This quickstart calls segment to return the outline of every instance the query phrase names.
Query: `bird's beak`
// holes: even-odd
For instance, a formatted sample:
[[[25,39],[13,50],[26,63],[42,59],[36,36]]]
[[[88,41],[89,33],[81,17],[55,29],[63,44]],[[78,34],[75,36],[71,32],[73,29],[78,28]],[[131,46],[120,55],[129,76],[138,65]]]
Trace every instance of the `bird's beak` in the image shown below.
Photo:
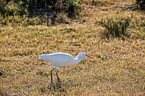
[[[94,59],[92,56],[87,55],[87,57]]]

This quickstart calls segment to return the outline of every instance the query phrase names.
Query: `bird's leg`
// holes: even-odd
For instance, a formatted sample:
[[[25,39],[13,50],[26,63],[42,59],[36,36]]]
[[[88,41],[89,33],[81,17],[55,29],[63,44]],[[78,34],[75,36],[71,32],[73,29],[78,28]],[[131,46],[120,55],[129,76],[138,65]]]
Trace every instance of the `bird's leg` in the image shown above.
[[[60,77],[59,79],[57,72],[58,74],[58,69],[56,72],[56,77],[57,75],[58,82],[60,82]]]
[[[59,79],[57,72],[58,74],[58,70],[57,69],[56,74],[58,81],[58,87],[61,88],[60,79],[60,77]]]
[[[51,83],[53,83],[52,71],[56,68],[54,67],[51,71]]]

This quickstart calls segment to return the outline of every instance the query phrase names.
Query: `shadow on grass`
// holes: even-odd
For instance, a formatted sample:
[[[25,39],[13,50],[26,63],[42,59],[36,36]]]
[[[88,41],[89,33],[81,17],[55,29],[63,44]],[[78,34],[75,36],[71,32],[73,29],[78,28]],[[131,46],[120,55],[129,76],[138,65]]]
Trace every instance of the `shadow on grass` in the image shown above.
[[[49,91],[53,91],[66,92],[65,88],[64,87],[61,83],[62,82],[57,82],[55,83],[49,83],[47,89],[48,87]]]

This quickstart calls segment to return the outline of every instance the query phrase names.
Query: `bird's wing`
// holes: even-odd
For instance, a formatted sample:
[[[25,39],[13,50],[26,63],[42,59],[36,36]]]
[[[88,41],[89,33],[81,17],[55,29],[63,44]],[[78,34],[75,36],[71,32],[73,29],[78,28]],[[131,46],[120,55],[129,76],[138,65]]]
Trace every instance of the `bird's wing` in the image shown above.
[[[49,54],[39,55],[42,60],[44,60],[57,63],[59,64],[63,64],[69,61],[70,60],[74,59],[72,56],[68,54],[62,54],[64,53],[60,54]]]

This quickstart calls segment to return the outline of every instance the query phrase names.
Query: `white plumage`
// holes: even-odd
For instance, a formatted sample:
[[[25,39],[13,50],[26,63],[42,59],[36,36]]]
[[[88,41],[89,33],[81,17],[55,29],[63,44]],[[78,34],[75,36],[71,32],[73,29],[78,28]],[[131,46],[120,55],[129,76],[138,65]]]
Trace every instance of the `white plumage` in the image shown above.
[[[52,72],[56,67],[70,65],[78,64],[82,59],[87,58],[94,58],[90,56],[86,53],[84,52],[80,53],[75,57],[77,58],[73,58],[72,55],[71,55],[67,53],[59,53],[47,54],[39,55],[40,59],[43,60],[47,61],[51,64],[55,66],[51,71],[51,83],[52,81]],[[56,73],[58,81],[59,81],[59,77],[58,77],[57,73]]]

